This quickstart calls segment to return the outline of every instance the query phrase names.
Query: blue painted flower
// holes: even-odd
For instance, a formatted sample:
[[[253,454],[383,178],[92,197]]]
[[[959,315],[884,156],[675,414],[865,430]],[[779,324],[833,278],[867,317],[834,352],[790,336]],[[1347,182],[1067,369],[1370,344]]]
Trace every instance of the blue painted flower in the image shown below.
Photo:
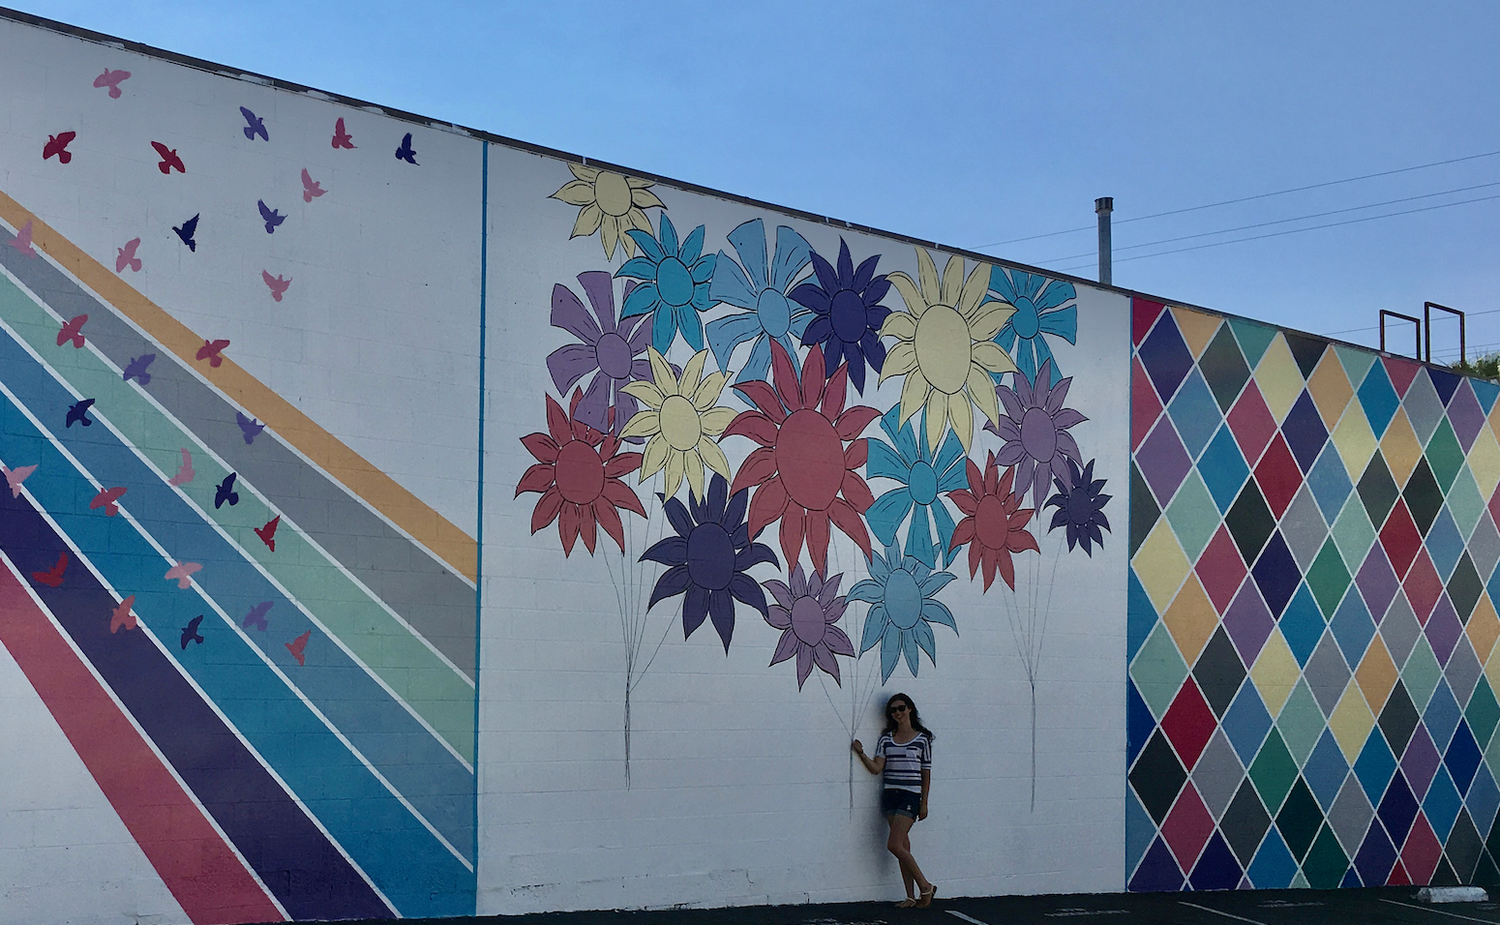
[[[1017,309],[994,339],[1011,356],[1028,382],[1034,384],[1038,372],[1049,358],[1053,360],[1050,385],[1062,376],[1044,335],[1059,337],[1071,344],[1076,344],[1077,322],[1076,290],[1072,283],[996,266],[991,271],[990,290]]]
[[[938,542],[944,552],[944,567],[950,564],[958,551],[949,548],[955,524],[942,499],[943,494],[965,488],[964,448],[950,429],[934,458],[925,441],[915,438],[911,419],[901,426],[899,407],[893,407],[881,418],[881,427],[891,439],[891,445],[873,437],[868,439],[867,478],[885,478],[900,482],[900,486],[881,495],[864,514],[872,531],[887,547],[895,543],[899,526],[911,514],[911,524],[907,532],[907,550],[931,569],[936,566],[932,525],[936,525]],[[925,408],[919,430],[925,429]]]
[[[1081,470],[1074,459],[1066,459],[1072,477],[1067,485],[1060,476],[1053,479],[1057,492],[1048,499],[1045,506],[1056,508],[1048,532],[1064,526],[1066,539],[1070,551],[1080,544],[1086,553],[1092,555],[1091,543],[1103,546],[1102,530],[1111,530],[1108,520],[1102,509],[1113,496],[1101,492],[1107,480],[1093,478],[1093,468],[1096,460],[1091,460]]]
[[[660,217],[658,237],[634,228],[625,233],[641,248],[642,254],[627,261],[614,275],[643,280],[626,298],[621,314],[622,319],[652,313],[652,345],[662,354],[667,353],[678,331],[695,353],[703,349],[703,325],[698,315],[709,308],[709,283],[715,272],[716,254],[703,255],[704,226],[700,225],[679,245],[677,233],[669,217],[663,212]]]
[[[855,268],[847,244],[841,239],[837,270],[815,251],[810,253],[817,281],[804,283],[792,291],[790,298],[817,313],[802,335],[802,345],[822,344],[826,377],[831,377],[840,364],[847,359],[850,381],[862,396],[866,365],[877,373],[881,372],[886,354],[878,333],[891,310],[879,304],[891,286],[886,276],[873,274],[880,255],[871,256]]]
[[[766,234],[763,220],[758,218],[736,227],[727,237],[739,256],[738,264],[720,250],[709,292],[710,302],[730,304],[745,310],[709,322],[706,327],[709,344],[722,371],[727,371],[734,350],[742,344],[753,341],[751,352],[735,383],[767,379],[771,361],[770,341],[782,343],[800,376],[796,347],[814,312],[787,298],[787,293],[810,261],[811,248],[802,236],[788,226],[777,226],[775,253],[768,267]]]
[[[919,649],[926,652],[931,663],[935,666],[935,637],[930,624],[941,623],[958,632],[953,614],[933,596],[957,576],[949,572],[934,572],[913,555],[902,556],[895,544],[887,547],[885,555],[874,553],[869,561],[870,578],[857,583],[848,591],[848,601],[865,601],[871,604],[865,620],[861,643],[861,654],[879,644],[881,649],[882,684],[887,680],[903,655],[913,677],[917,676],[919,665]]]

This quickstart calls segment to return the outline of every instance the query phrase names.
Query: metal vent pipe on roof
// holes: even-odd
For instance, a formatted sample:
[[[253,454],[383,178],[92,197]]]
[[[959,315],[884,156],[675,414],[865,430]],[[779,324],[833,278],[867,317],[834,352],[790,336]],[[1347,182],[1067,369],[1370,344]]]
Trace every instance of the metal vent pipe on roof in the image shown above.
[[[1111,215],[1113,208],[1113,197],[1100,197],[1095,200],[1095,208],[1098,219],[1098,280],[1102,285],[1112,285],[1112,258]]]

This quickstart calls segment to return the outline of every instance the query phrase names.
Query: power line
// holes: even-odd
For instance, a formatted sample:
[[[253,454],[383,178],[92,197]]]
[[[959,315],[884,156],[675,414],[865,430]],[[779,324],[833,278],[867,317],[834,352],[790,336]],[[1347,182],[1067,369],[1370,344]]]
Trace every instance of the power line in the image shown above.
[[[1379,331],[1379,325],[1333,332],[1329,336],[1337,336],[1343,334],[1357,333],[1369,331]],[[1466,312],[1465,317],[1470,318],[1493,314],[1500,313],[1500,309],[1491,309],[1475,312]],[[1443,315],[1437,320],[1450,321],[1457,321],[1451,316]]]
[[[1500,151],[1496,151],[1450,159],[1302,186],[1157,213],[1117,220],[1116,225],[1164,217],[1316,189],[1458,163],[1500,155]],[[968,249],[975,250],[1093,230],[1097,227],[1091,225],[974,246]]]

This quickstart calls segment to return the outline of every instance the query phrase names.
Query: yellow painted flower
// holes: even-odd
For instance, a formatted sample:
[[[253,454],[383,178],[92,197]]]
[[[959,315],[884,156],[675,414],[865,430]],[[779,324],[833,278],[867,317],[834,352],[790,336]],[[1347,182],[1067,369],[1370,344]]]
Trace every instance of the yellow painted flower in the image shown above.
[[[976,407],[992,422],[998,422],[999,409],[993,376],[1017,370],[1015,363],[993,340],[1016,309],[1007,302],[993,301],[983,304],[991,274],[989,265],[978,264],[965,280],[962,257],[950,256],[940,283],[934,262],[927,250],[918,247],[917,252],[920,286],[902,271],[887,276],[907,304],[907,312],[891,312],[880,329],[880,336],[898,340],[883,363],[880,379],[905,375],[900,402],[900,419],[903,424],[925,406],[927,444],[935,451],[949,422],[967,454],[974,432],[972,407]]]
[[[715,406],[729,377],[727,373],[714,372],[704,378],[703,371],[710,352],[706,349],[697,353],[688,361],[679,380],[661,353],[652,348],[647,348],[654,381],[636,380],[621,389],[647,406],[632,417],[620,435],[622,439],[648,437],[638,480],[642,482],[659,471],[665,470],[665,496],[674,497],[685,475],[694,496],[704,499],[705,467],[729,480],[731,476],[728,461],[716,442],[738,413],[733,409]]]
[[[660,199],[649,190],[653,182],[593,167],[569,163],[569,169],[576,179],[566,184],[549,197],[581,208],[570,237],[588,236],[599,230],[606,259],[613,259],[617,243],[623,246],[627,256],[635,256],[635,245],[625,232],[633,227],[651,234],[653,229],[643,210],[652,207],[666,208]]]

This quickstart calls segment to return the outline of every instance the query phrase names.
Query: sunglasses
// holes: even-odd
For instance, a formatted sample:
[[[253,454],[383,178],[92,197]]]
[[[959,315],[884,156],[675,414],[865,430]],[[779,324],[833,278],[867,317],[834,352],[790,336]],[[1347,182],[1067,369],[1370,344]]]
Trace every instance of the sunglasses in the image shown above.
[[[908,708],[904,705],[897,705],[888,709],[888,714],[892,715],[907,712]]]

